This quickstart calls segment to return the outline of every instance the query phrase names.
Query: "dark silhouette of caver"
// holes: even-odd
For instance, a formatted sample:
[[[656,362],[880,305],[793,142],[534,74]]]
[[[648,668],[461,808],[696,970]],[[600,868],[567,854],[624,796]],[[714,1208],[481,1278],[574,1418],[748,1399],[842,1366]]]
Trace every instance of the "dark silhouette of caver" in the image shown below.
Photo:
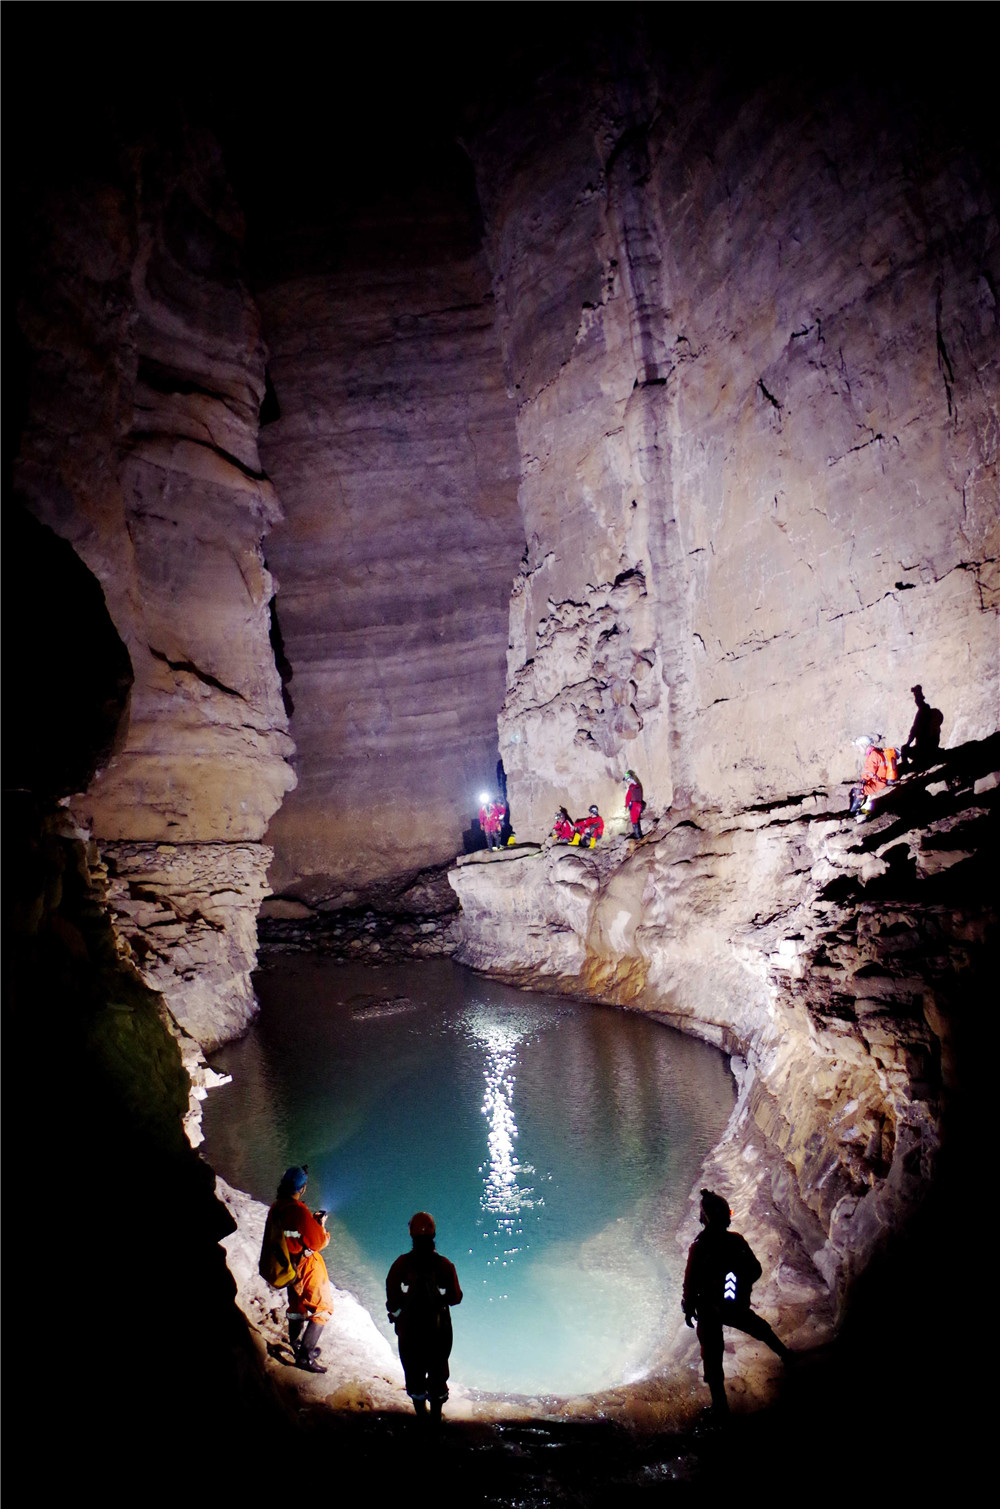
[[[418,1415],[425,1415],[429,1402],[431,1420],[440,1421],[442,1405],[448,1398],[449,1357],[452,1345],[451,1306],[461,1303],[462,1293],[453,1263],[435,1251],[435,1222],[427,1212],[416,1212],[409,1224],[413,1250],[398,1257],[390,1268],[386,1281],[387,1311],[397,1333],[400,1359],[404,1369],[406,1390]]]
[[[925,701],[921,684],[911,687],[917,709],[906,743],[901,748],[901,763],[904,769],[921,770],[934,763],[939,753],[943,714],[939,709],[933,708]]]
[[[704,1229],[690,1247],[684,1278],[682,1305],[688,1327],[697,1322],[697,1334],[701,1348],[705,1381],[709,1386],[715,1413],[728,1414],[723,1371],[723,1325],[733,1326],[765,1344],[785,1361],[792,1355],[769,1325],[750,1308],[751,1287],[763,1271],[745,1238],[728,1230],[731,1214],[726,1200],[705,1188],[701,1192],[701,1219]]]

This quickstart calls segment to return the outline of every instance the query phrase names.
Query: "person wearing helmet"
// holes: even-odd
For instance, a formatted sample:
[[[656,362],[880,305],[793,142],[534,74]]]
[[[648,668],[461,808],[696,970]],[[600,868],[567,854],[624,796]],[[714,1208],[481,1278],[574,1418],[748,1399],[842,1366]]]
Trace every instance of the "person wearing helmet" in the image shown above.
[[[642,786],[634,772],[629,768],[625,773],[623,780],[627,787],[625,799],[625,805],[632,827],[633,838],[642,839],[641,822],[641,814],[645,805]]]
[[[507,807],[499,798],[494,799],[485,791],[481,796],[481,806],[479,812],[480,827],[486,839],[488,849],[501,848],[501,832],[507,816]]]
[[[604,822],[596,805],[590,805],[587,816],[577,819],[573,825],[575,830],[580,836],[580,843],[585,844],[589,842],[590,847],[594,846],[597,840],[603,836],[604,828]]]
[[[560,807],[556,812],[553,826],[548,837],[558,843],[569,843],[574,837],[574,826],[565,807]]]
[[[463,1297],[454,1265],[435,1250],[436,1229],[433,1217],[421,1210],[410,1219],[411,1251],[400,1255],[391,1266],[386,1279],[387,1312],[397,1334],[399,1354],[404,1371],[406,1392],[411,1397],[417,1416],[426,1415],[429,1406],[431,1420],[439,1421],[448,1394],[449,1360],[453,1340],[450,1307],[461,1303]]]
[[[277,1198],[268,1215],[264,1241],[283,1238],[295,1274],[287,1284],[289,1338],[297,1366],[310,1373],[323,1374],[328,1370],[318,1362],[322,1329],[333,1314],[333,1292],[321,1251],[329,1243],[329,1232],[325,1229],[326,1210],[310,1211],[304,1202],[308,1175],[307,1167],[294,1166],[286,1170],[278,1187]]]
[[[682,1306],[686,1324],[690,1327],[697,1323],[697,1334],[702,1353],[704,1377],[711,1394],[713,1408],[720,1416],[728,1413],[723,1370],[723,1325],[731,1326],[763,1342],[785,1362],[792,1355],[769,1325],[750,1308],[751,1288],[763,1271],[745,1238],[729,1229],[731,1213],[727,1202],[717,1194],[704,1188],[701,1192],[700,1222],[704,1228],[690,1247],[683,1283]]]
[[[850,810],[857,822],[863,822],[871,814],[874,799],[898,778],[895,748],[880,746],[880,735],[864,734],[852,741],[859,752],[864,754],[864,763],[859,783],[851,789]]]

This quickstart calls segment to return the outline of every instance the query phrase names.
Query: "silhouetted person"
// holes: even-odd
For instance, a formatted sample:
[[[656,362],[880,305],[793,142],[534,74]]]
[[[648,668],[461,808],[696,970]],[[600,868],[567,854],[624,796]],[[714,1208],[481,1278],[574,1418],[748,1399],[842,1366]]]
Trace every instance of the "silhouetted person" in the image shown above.
[[[440,1421],[442,1405],[448,1398],[449,1359],[453,1338],[450,1307],[461,1303],[462,1295],[454,1265],[435,1251],[435,1222],[427,1212],[416,1212],[409,1222],[412,1250],[399,1256],[390,1268],[386,1282],[387,1311],[397,1333],[400,1360],[404,1370],[406,1390],[418,1416],[426,1413],[429,1403],[431,1419]]]
[[[729,1229],[731,1214],[726,1200],[705,1188],[701,1192],[700,1219],[704,1229],[691,1245],[685,1270],[682,1303],[686,1323],[690,1328],[697,1320],[697,1335],[701,1348],[705,1381],[709,1385],[714,1410],[719,1414],[728,1414],[723,1371],[723,1325],[734,1327],[763,1342],[785,1361],[791,1354],[768,1324],[750,1308],[751,1288],[763,1271],[745,1238]]]
[[[905,769],[921,770],[934,763],[939,752],[943,715],[940,710],[930,707],[923,695],[922,686],[918,684],[911,688],[917,709],[907,740],[901,751],[901,763]]]

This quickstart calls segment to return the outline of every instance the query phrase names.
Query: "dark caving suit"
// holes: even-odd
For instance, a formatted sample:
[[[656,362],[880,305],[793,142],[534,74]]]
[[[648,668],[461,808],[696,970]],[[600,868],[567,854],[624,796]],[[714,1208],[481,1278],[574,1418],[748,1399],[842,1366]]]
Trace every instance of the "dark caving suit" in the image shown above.
[[[729,1325],[761,1341],[784,1360],[791,1354],[767,1323],[750,1308],[751,1289],[763,1270],[745,1238],[727,1229],[730,1217],[727,1203],[713,1193],[708,1203],[702,1191],[702,1218],[705,1228],[690,1246],[684,1279],[682,1305],[688,1326],[696,1318],[705,1382],[709,1385],[714,1409],[721,1414],[728,1411],[723,1372],[723,1325]]]
[[[902,762],[907,769],[919,771],[932,764],[939,756],[943,715],[939,709],[932,708],[924,698],[922,687],[918,684],[911,689],[917,709],[907,740],[901,751]]]
[[[390,1267],[386,1282],[387,1311],[396,1331],[400,1360],[404,1369],[406,1390],[420,1414],[429,1400],[433,1415],[439,1415],[442,1403],[448,1398],[449,1359],[453,1340],[450,1306],[460,1304],[463,1297],[454,1264],[435,1251],[433,1232],[413,1230],[413,1250],[399,1256]]]

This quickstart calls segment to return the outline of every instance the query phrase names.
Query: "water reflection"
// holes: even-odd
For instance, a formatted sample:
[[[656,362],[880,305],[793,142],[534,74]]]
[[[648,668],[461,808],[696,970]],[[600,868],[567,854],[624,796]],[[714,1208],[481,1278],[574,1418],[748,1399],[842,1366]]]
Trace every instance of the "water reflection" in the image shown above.
[[[263,1013],[247,1038],[212,1057],[236,1081],[210,1095],[206,1107],[207,1156],[230,1181],[269,1202],[281,1167],[308,1160],[314,1198],[331,1209],[330,1275],[362,1297],[378,1325],[384,1316],[384,1275],[405,1239],[405,1221],[417,1208],[433,1211],[444,1252],[456,1263],[466,1297],[456,1321],[453,1376],[467,1386],[500,1391],[564,1393],[605,1387],[642,1372],[666,1316],[678,1309],[681,1257],[674,1236],[702,1159],[719,1135],[733,1102],[731,1079],[720,1054],[641,1018],[521,991],[476,977],[448,962],[367,971],[306,959],[286,961],[259,979]],[[378,1009],[403,998],[408,1008]]]
[[[466,1032],[486,1051],[483,1073],[485,1089],[481,1112],[487,1121],[488,1163],[478,1165],[483,1180],[479,1203],[485,1216],[492,1217],[491,1230],[482,1232],[483,1239],[493,1242],[493,1256],[486,1259],[488,1267],[506,1269],[527,1246],[521,1214],[545,1204],[528,1181],[536,1172],[533,1164],[520,1162],[515,1146],[519,1135],[513,1102],[516,1079],[517,1048],[532,1030],[514,1021],[502,1019],[486,1008],[477,1007],[464,1023]],[[489,1299],[509,1300],[508,1292],[489,1294]]]

